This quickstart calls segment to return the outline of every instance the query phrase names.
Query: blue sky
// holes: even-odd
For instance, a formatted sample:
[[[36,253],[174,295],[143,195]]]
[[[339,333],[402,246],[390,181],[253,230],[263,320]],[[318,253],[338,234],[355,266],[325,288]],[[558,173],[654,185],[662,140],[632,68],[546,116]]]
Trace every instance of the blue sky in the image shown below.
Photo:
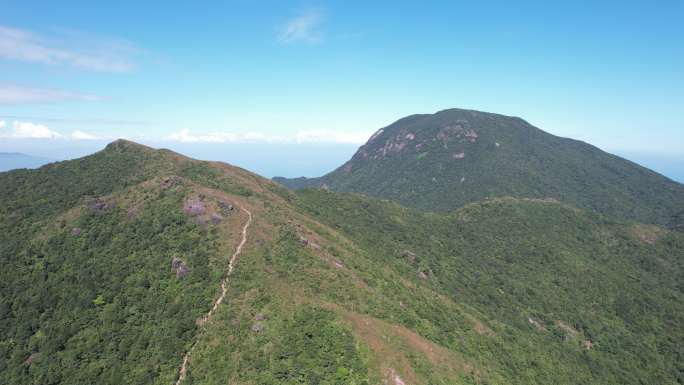
[[[334,2],[226,1],[198,5],[167,2],[0,1],[0,151],[20,151],[56,158],[79,156],[116,137],[127,137],[149,144],[183,150],[193,156],[230,161],[263,174],[314,175],[328,170],[348,157],[372,132],[405,115],[461,107],[520,116],[548,132],[582,140],[649,165],[668,163],[669,176],[677,173],[684,160],[684,1],[575,1],[562,4],[537,1]]]

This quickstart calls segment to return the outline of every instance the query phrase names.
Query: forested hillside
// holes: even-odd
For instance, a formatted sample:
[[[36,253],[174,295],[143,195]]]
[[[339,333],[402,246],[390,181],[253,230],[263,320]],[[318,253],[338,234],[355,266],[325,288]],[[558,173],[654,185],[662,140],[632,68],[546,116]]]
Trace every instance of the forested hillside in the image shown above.
[[[520,118],[469,110],[449,109],[432,114],[410,115],[378,131],[343,166],[319,178],[274,178],[277,182],[294,189],[323,186],[336,191],[356,192],[397,201],[404,205],[424,210],[447,212],[468,203],[496,197],[551,198],[618,218],[670,226],[674,218],[684,210],[684,186],[652,171],[580,141],[554,136],[535,127]]]
[[[360,195],[309,189],[295,193],[250,172],[224,164],[192,160],[167,150],[157,150],[121,140],[86,158],[0,174],[0,379],[0,384],[171,384],[178,380],[184,355],[189,354],[183,384],[676,384],[684,382],[684,275],[684,234],[663,227],[615,220],[550,199],[503,198],[480,201],[446,214],[427,213]],[[221,281],[226,278],[226,296],[209,318],[205,317],[221,294]],[[228,263],[244,236],[245,242],[228,276]]]

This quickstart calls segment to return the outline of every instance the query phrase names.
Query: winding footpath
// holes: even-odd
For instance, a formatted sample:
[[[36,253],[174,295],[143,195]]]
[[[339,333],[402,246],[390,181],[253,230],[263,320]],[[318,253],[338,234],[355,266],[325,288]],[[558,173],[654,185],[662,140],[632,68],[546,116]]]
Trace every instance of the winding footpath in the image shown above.
[[[237,206],[248,215],[248,219],[242,229],[242,238],[235,251],[229,261],[226,277],[221,281],[221,294],[214,302],[212,308],[202,318],[199,324],[204,325],[211,320],[218,307],[223,301],[227,292],[227,282],[234,269],[235,263],[247,240],[247,233],[252,221],[252,216],[251,212],[240,205]],[[175,384],[180,385],[185,380],[189,358],[194,350],[199,340],[197,339],[183,357],[182,364],[179,370],[179,377]]]

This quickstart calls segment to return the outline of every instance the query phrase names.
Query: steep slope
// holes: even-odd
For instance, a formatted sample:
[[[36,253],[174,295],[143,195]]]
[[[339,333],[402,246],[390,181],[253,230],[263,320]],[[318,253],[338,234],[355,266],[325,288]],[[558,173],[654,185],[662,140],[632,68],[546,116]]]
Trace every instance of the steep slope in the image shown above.
[[[166,150],[155,150],[125,141],[116,141],[94,155],[33,170],[18,170],[0,174],[0,283],[0,383],[131,384],[212,383],[381,383],[385,377],[420,384],[442,377],[465,382],[475,371],[458,352],[449,351],[411,330],[364,310],[373,305],[382,310],[395,300],[390,290],[372,290],[362,278],[382,274],[382,280],[400,280],[400,275],[363,256],[354,255],[354,246],[311,218],[297,213],[289,203],[290,193],[272,182],[226,164],[194,161]],[[416,300],[431,298],[435,294],[425,288],[416,293]],[[456,304],[447,304],[452,314],[469,313]],[[432,356],[435,350],[445,354],[438,359]],[[326,233],[330,239],[325,241],[316,231]]]
[[[155,150],[122,140],[91,156],[38,169],[0,173],[0,379],[0,384],[36,383],[65,384],[172,384],[181,379],[180,384],[486,384],[677,383],[682,380],[684,289],[682,270],[684,235],[656,226],[614,222],[556,202],[509,199],[472,204],[452,214],[428,214],[358,195],[309,190],[295,194],[266,179],[226,164],[195,161],[166,150]]]
[[[622,218],[634,219],[649,223],[668,224],[684,206],[684,186],[647,169],[582,142],[550,135],[519,118],[468,110],[452,109],[429,115],[411,115],[376,132],[347,163],[321,178],[273,179],[291,188],[326,186],[332,190],[358,192],[378,197],[396,200],[406,206],[433,211],[448,211],[468,203],[491,197],[509,196],[535,198],[553,198],[581,207]]]

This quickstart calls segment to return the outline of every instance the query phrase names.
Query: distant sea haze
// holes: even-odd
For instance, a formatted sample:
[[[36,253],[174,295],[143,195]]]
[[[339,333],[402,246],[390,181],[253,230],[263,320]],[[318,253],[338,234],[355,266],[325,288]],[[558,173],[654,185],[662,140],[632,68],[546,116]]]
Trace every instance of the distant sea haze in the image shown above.
[[[13,152],[0,152],[0,172],[20,168],[36,168],[55,160],[53,159],[44,157],[36,156]]]
[[[649,153],[629,152],[617,152],[616,154],[657,172],[673,180],[684,183],[684,154],[679,154],[665,155]]]

